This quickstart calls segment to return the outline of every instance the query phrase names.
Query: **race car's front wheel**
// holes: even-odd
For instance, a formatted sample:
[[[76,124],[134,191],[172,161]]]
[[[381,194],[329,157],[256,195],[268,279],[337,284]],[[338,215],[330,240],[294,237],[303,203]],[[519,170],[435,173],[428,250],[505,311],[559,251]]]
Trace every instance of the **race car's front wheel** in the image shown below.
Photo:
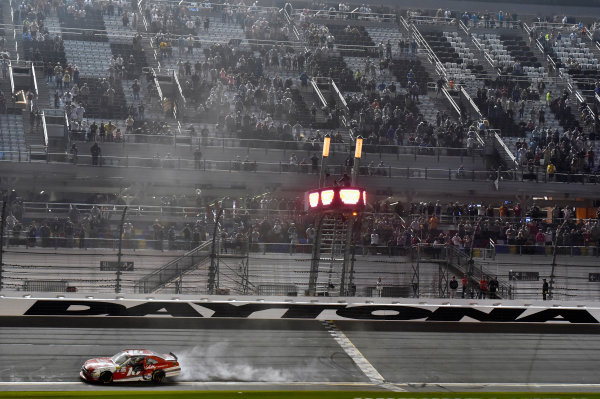
[[[113,376],[111,372],[106,371],[101,374],[99,378],[99,382],[100,382],[103,384],[108,384],[112,382],[113,378]]]
[[[152,375],[152,382],[156,384],[160,384],[164,382],[165,378],[165,374],[164,372],[159,370],[160,371],[155,371]]]

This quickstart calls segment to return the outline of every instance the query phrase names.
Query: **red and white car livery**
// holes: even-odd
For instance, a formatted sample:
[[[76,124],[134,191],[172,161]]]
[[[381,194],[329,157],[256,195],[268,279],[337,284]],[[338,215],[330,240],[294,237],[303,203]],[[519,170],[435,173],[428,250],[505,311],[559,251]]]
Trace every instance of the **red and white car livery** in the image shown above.
[[[120,352],[111,357],[97,358],[88,360],[84,363],[80,372],[80,377],[86,381],[107,384],[114,382],[149,381],[156,383],[160,383],[164,382],[165,378],[180,375],[181,369],[177,358],[173,353],[167,354],[158,354],[148,350],[133,350],[129,349]]]

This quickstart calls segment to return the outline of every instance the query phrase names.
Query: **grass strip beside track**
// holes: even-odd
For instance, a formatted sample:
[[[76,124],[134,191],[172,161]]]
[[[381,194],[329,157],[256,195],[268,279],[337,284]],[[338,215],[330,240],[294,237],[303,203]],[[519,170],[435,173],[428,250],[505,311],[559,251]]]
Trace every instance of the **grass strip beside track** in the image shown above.
[[[42,392],[34,391],[0,392],[0,399],[13,398],[89,398],[98,399],[102,398],[113,399],[117,398],[128,399],[139,397],[154,399],[181,399],[188,398],[233,399],[274,399],[278,398],[291,399],[385,399],[397,398],[432,399],[575,399],[600,399],[600,393],[591,393],[505,392],[415,392],[355,391],[338,392],[334,391],[199,391],[181,391],[177,392],[171,391],[121,391],[88,392],[82,391],[60,391]]]

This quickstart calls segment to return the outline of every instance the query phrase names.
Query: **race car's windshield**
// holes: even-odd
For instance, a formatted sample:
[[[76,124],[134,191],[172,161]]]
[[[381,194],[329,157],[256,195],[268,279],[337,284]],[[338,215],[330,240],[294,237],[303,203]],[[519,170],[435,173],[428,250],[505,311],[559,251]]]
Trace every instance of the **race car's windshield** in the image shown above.
[[[113,356],[111,359],[116,365],[121,365],[128,359],[128,355],[124,352],[120,352]]]

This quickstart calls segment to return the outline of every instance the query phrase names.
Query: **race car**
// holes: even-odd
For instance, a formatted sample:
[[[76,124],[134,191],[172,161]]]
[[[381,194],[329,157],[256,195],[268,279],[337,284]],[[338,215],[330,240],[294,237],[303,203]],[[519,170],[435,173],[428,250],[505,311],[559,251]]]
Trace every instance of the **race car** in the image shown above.
[[[166,377],[171,377],[179,375],[181,370],[177,357],[173,353],[167,354],[158,354],[145,349],[139,350],[128,349],[120,352],[111,357],[97,358],[87,360],[83,365],[80,372],[80,377],[85,381],[106,384],[114,382],[151,381],[157,384],[164,382]]]

